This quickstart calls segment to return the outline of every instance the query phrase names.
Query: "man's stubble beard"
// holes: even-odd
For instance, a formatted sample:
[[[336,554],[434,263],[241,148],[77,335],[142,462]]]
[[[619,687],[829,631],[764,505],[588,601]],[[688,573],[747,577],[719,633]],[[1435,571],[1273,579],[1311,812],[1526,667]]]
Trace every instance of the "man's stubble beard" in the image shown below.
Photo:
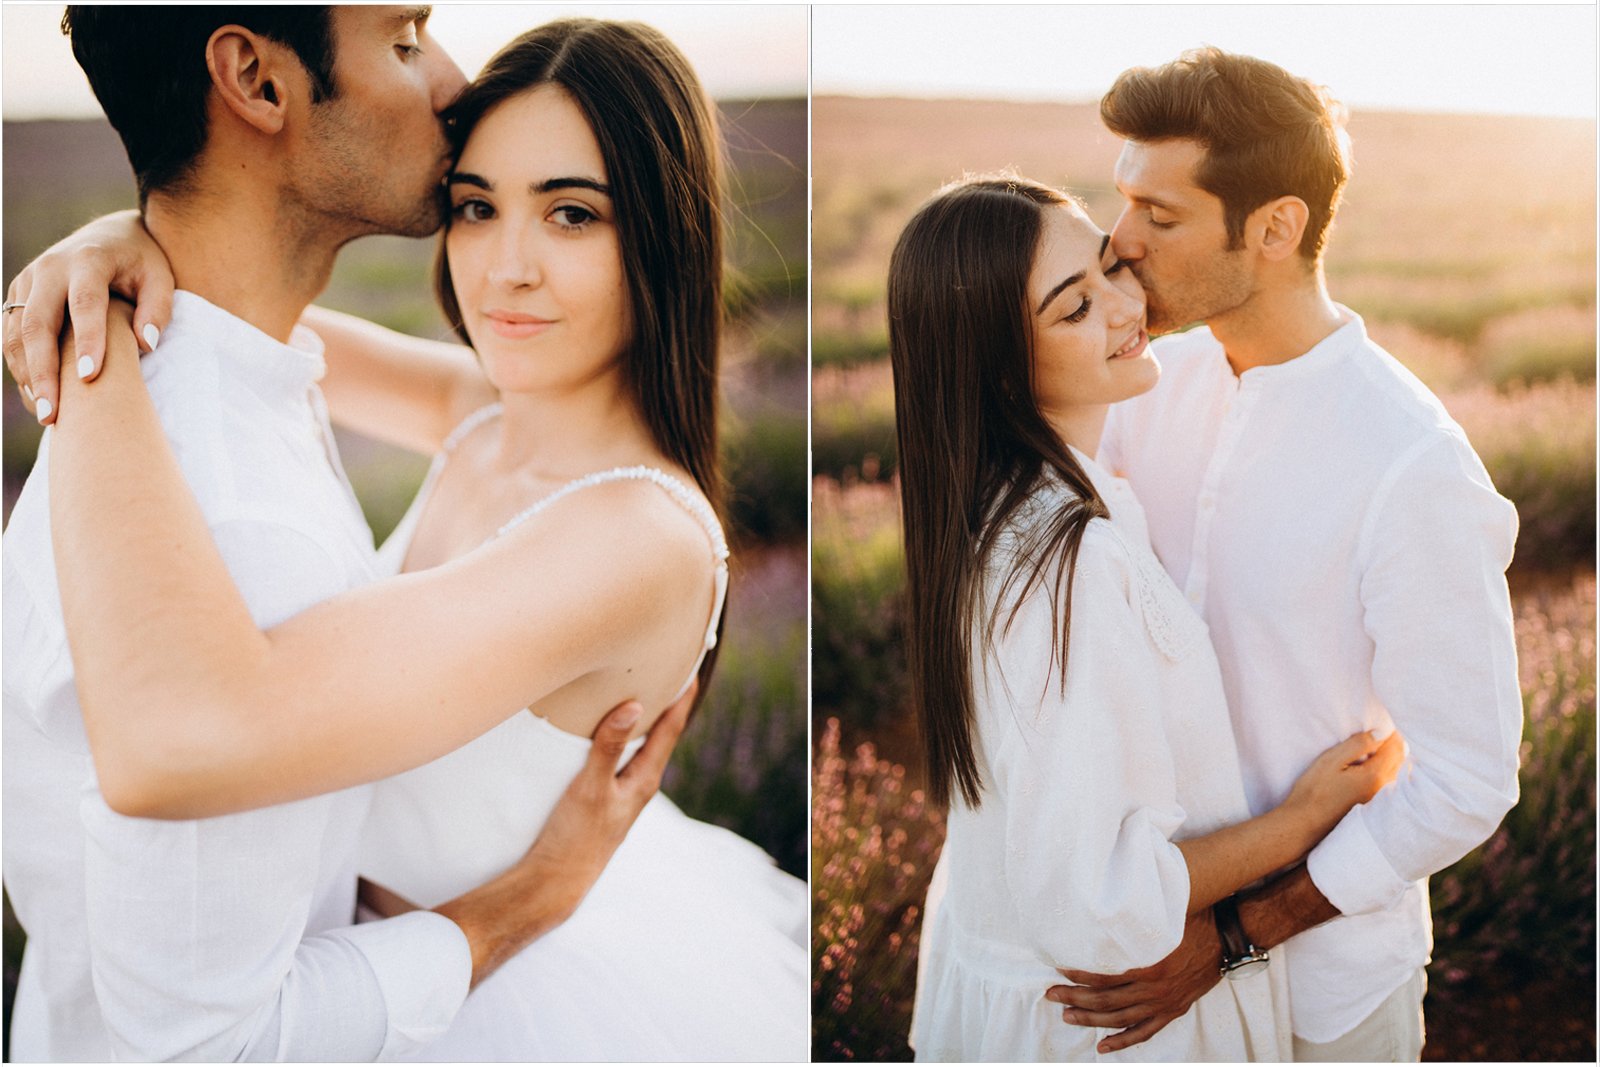
[[[1165,295],[1161,287],[1153,286],[1137,264],[1132,264],[1134,273],[1146,290],[1146,329],[1151,338],[1177,332],[1195,324],[1212,320],[1236,309],[1248,301],[1254,290],[1253,280],[1242,261],[1243,250],[1223,250],[1207,266],[1201,278],[1186,279],[1183,288],[1167,285]]]
[[[304,176],[290,196],[292,208],[343,244],[358,237],[377,234],[421,238],[437,233],[446,216],[444,187],[434,179],[438,162],[447,146],[442,130],[437,144],[418,149],[429,154],[433,162],[427,170],[419,169],[416,180],[408,189],[397,182],[394,168],[372,146],[378,143],[361,120],[347,121],[335,101],[321,106],[330,109],[313,118],[314,170]]]

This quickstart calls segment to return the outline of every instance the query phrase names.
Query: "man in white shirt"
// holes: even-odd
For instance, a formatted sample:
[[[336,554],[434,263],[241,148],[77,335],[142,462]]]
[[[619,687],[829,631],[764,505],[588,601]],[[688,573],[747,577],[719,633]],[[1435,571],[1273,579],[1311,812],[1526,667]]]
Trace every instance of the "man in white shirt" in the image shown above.
[[[1257,814],[1282,801],[1295,777],[1321,749],[1361,729],[1401,730],[1411,761],[1395,784],[1349,814],[1300,866],[1192,921],[1180,949],[1151,969],[1113,977],[1066,972],[1073,985],[1050,989],[1068,1022],[1124,1031],[1104,1039],[1103,1052],[1136,1044],[1183,1012],[1228,969],[1283,943],[1269,965],[1289,967],[1296,1060],[1417,1060],[1423,1043],[1421,1006],[1432,933],[1425,880],[1486,840],[1515,801],[1522,711],[1506,579],[1517,526],[1514,508],[1498,494],[1460,429],[1421,382],[1367,337],[1360,317],[1329,299],[1321,264],[1327,234],[1348,170],[1340,109],[1320,89],[1264,61],[1204,48],[1160,68],[1125,71],[1100,103],[1106,126],[1126,140],[1115,174],[1126,203],[1111,244],[1145,285],[1151,334],[1204,325],[1158,345],[1163,377],[1153,392],[1112,409],[1100,460],[1130,481],[1145,506],[1154,549],[1209,626],[1221,664],[1250,804]]]
[[[354,926],[357,838],[369,795],[365,787],[232,816],[167,822],[119,815],[102,795],[76,697],[50,542],[49,433],[4,535],[4,830],[6,886],[28,937],[15,1005],[11,1052],[18,1060],[201,1059],[362,1060],[406,1057],[449,1026],[472,984],[572,912],[654,789],[683,717],[678,707],[620,776],[615,764],[640,709],[626,706],[607,718],[587,767],[525,859],[503,876],[438,908]],[[437,114],[464,84],[460,71],[426,36],[427,8],[68,9],[75,52],[130,153],[147,225],[167,253],[179,285],[165,338],[141,365],[156,408],[223,556],[259,624],[268,626],[375,576],[371,536],[339,465],[320,392],[321,342],[294,323],[325,282],[339,246],[364,232],[429,233],[440,224],[436,187],[449,161]],[[54,386],[34,394],[42,422],[54,415]]]

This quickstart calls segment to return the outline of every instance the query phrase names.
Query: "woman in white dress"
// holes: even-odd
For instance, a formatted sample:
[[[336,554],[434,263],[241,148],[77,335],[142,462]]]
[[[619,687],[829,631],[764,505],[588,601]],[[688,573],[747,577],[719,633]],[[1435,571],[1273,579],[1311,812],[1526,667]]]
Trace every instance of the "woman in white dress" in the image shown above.
[[[1206,629],[1151,553],[1142,513],[1128,486],[1093,462],[1107,406],[1152,388],[1160,371],[1148,351],[1142,289],[1077,203],[1065,194],[1020,178],[1002,176],[959,181],[922,207],[899,239],[889,273],[889,310],[909,591],[908,653],[934,797],[950,806],[948,834],[925,917],[911,1042],[921,1060],[1285,1060],[1291,1051],[1284,969],[1217,985],[1182,1017],[1123,1053],[1100,1049],[1109,1031],[1067,1025],[1044,991],[1061,981],[1057,968],[1113,974],[1156,963],[1178,946],[1189,917],[1301,857],[1349,810],[1394,777],[1401,746],[1360,734],[1318,758],[1279,809],[1249,818],[1218,670]]]
[[[378,787],[363,864],[379,910],[445,903],[516,864],[581,766],[601,711],[629,698],[663,709],[710,675],[726,589],[728,549],[717,516],[717,349],[721,313],[721,153],[712,110],[688,62],[664,36],[642,24],[572,19],[536,28],[501,50],[448,113],[459,157],[447,183],[451,213],[438,264],[438,296],[476,358],[328,313],[307,316],[326,342],[329,401],[344,421],[439,451],[419,497],[380,557],[390,577],[320,605],[263,634],[248,617],[223,567],[172,559],[170,543],[209,543],[193,507],[151,517],[140,537],[96,536],[95,554],[123,575],[166,571],[195,629],[191,639],[149,643],[126,598],[99,603],[90,624],[69,615],[82,702],[101,767],[125,765],[146,779],[141,814],[191,819],[314,795],[416,768]],[[479,983],[451,1029],[422,1053],[437,1060],[797,1060],[808,1048],[805,886],[735,834],[691,820],[657,795],[572,918]],[[127,412],[118,447],[155,456],[166,447],[123,338],[82,407]],[[113,489],[63,456],[55,471],[88,499]],[[186,493],[171,462],[148,465],[151,492]],[[67,528],[57,550],[62,574],[77,573],[71,545],[88,543]],[[139,739],[161,736],[159,758]],[[636,747],[655,716],[638,723]]]

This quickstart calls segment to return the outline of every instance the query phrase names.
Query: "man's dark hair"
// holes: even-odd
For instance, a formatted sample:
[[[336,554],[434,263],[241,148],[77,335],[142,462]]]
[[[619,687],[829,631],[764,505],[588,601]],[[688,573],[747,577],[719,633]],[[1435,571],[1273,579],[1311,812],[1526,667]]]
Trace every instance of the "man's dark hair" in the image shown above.
[[[1222,200],[1230,250],[1240,247],[1245,221],[1253,210],[1277,197],[1292,195],[1306,202],[1310,216],[1298,251],[1310,264],[1318,262],[1349,168],[1343,109],[1324,89],[1269,62],[1212,48],[1187,51],[1177,60],[1155,68],[1134,68],[1122,73],[1100,102],[1101,118],[1109,130],[1128,140],[1146,143],[1174,139],[1195,140],[1207,151],[1194,177],[1198,186]]]
[[[217,28],[236,24],[291,48],[309,73],[315,103],[335,95],[331,8],[318,6],[132,6],[104,5],[67,6],[61,22],[62,33],[71,37],[73,51],[109,121],[121,137],[134,172],[141,206],[153,190],[182,191],[207,140],[207,97],[211,87],[204,47]]]

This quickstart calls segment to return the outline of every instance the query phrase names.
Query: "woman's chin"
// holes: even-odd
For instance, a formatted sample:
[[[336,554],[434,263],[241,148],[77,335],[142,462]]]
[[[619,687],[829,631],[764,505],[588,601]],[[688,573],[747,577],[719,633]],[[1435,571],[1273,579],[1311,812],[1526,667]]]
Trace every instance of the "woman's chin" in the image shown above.
[[[1124,387],[1122,395],[1117,398],[1117,402],[1130,399],[1145,394],[1154,388],[1159,380],[1161,372],[1160,364],[1154,357],[1148,345],[1137,355],[1129,358],[1124,362],[1119,360],[1118,377]]]

